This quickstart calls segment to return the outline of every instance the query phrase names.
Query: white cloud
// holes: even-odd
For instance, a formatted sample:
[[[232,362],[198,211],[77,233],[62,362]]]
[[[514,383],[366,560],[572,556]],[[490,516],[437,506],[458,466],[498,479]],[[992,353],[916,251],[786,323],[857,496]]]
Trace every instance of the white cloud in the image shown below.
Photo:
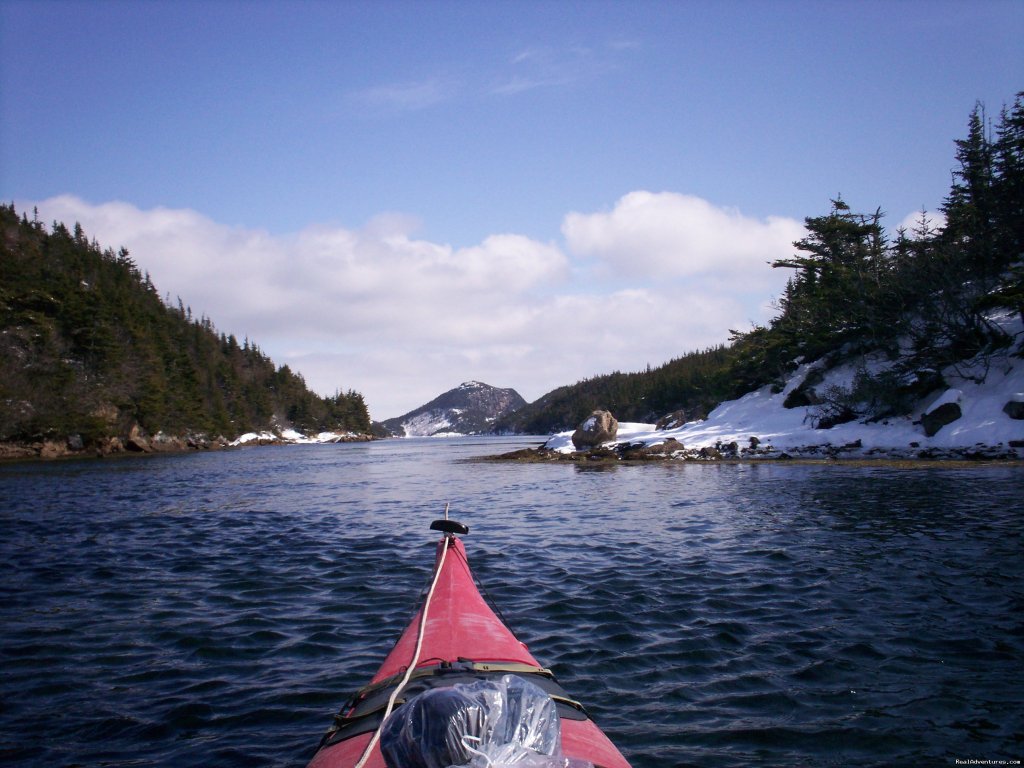
[[[127,247],[141,269],[149,272],[160,293],[181,298],[197,315],[206,313],[220,330],[253,340],[276,362],[300,371],[315,390],[328,394],[339,388],[362,391],[376,420],[400,415],[468,379],[516,388],[530,401],[558,386],[614,370],[637,370],[725,340],[729,328],[766,320],[772,276],[785,281],[763,262],[790,253],[779,243],[799,236],[799,224],[785,220],[754,221],[688,196],[640,192],[625,196],[610,213],[569,214],[564,221],[565,247],[515,234],[493,234],[472,247],[456,248],[415,238],[415,220],[400,214],[383,214],[357,229],[318,225],[288,235],[224,226],[192,210],[142,209],[120,201],[94,205],[69,196],[18,204],[25,211],[37,204],[44,221],[78,222],[105,247]],[[585,267],[594,258],[606,267],[598,279]]]
[[[803,226],[792,219],[773,217],[762,220],[745,217],[734,209],[720,208],[698,197],[668,192],[656,193],[637,191],[623,196],[609,213],[571,213],[566,216],[562,228],[568,247],[575,253],[596,259],[614,274],[629,278],[655,278],[664,279],[710,277],[726,280],[741,279],[751,286],[771,288],[780,282],[765,263],[793,254],[792,242],[803,236]]]

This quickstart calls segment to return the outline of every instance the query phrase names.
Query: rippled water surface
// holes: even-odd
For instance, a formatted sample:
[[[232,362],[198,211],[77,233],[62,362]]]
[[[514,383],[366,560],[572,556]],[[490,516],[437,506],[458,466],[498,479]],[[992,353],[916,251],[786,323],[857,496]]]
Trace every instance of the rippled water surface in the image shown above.
[[[466,439],[250,449],[173,457],[0,466],[0,762],[13,765],[303,766],[346,695],[367,681],[409,618],[429,574],[434,537],[427,526],[451,502],[452,516],[472,526],[466,547],[478,576],[514,630],[559,677],[636,766],[856,765],[955,765],[957,759],[1018,760],[1024,757],[1024,467],[872,467],[787,464],[695,464],[604,468],[464,462],[463,458],[521,447],[523,439]]]

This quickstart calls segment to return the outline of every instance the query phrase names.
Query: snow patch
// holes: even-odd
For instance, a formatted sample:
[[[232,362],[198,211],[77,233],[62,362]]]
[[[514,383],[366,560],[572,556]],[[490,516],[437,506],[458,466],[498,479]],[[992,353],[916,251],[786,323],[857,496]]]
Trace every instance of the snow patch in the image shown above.
[[[961,389],[951,388],[945,391],[928,406],[927,412],[930,412],[946,404],[951,403],[959,405],[963,402],[963,393]]]
[[[1024,359],[1007,357],[992,366],[983,382],[962,378],[951,368],[943,372],[947,381],[955,384],[927,406],[930,411],[946,402],[957,402],[963,415],[929,438],[914,416],[891,418],[878,422],[850,422],[823,429],[815,429],[817,406],[806,406],[786,409],[783,404],[788,394],[802,383],[815,364],[801,365],[792,375],[781,392],[773,393],[768,385],[735,400],[722,403],[703,420],[686,423],[677,428],[659,431],[649,424],[620,423],[615,445],[658,445],[673,437],[688,449],[697,450],[736,443],[741,447],[749,446],[753,436],[764,451],[800,453],[811,447],[856,446],[856,453],[871,455],[887,452],[912,456],[925,449],[949,449],[970,450],[984,446],[1010,449],[1010,442],[1024,441],[1024,425],[1002,411],[1009,400],[1024,401]],[[834,386],[850,387],[857,369],[854,365],[845,365],[828,371],[819,388]],[[546,448],[564,453],[573,453],[572,430],[553,435],[545,444]]]
[[[431,410],[417,415],[401,424],[406,437],[432,436],[442,432],[447,428],[453,426],[448,416],[453,411],[439,410]]]
[[[244,433],[228,445],[235,447],[248,445],[271,444],[325,444],[351,441],[360,437],[356,432],[321,432],[314,436],[305,435],[293,429],[286,429],[277,433],[268,431]]]

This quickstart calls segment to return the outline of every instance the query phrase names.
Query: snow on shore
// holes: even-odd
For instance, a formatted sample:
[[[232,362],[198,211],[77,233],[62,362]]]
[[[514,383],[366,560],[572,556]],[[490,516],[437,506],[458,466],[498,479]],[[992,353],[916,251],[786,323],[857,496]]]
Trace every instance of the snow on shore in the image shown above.
[[[1007,403],[1024,403],[1024,359],[1011,353],[1024,345],[1024,324],[1018,315],[1007,313],[991,319],[1012,337],[1012,344],[1002,353],[974,363],[948,368],[942,372],[947,388],[922,401],[911,414],[872,422],[852,421],[824,429],[816,428],[822,409],[816,405],[785,408],[783,403],[811,372],[822,368],[820,363],[803,364],[793,373],[782,390],[774,393],[769,385],[735,400],[722,403],[705,419],[658,431],[653,424],[620,423],[616,439],[604,447],[671,446],[662,453],[690,457],[703,450],[741,457],[828,456],[892,458],[976,456],[1024,458],[1024,419],[1009,416]],[[364,434],[325,432],[310,437],[290,429],[277,432],[246,433],[230,445],[335,443],[371,439]],[[859,370],[876,375],[894,363],[871,357],[827,370],[815,390],[826,393],[831,388],[850,389]],[[921,418],[948,404],[955,404],[961,414],[928,437]],[[550,436],[542,448],[565,454],[574,453],[571,430]],[[444,428],[437,413],[422,414],[415,425]],[[459,436],[459,433],[441,433],[433,436]],[[406,429],[407,437],[419,433]]]
[[[266,431],[245,433],[229,444],[234,447],[246,445],[273,444],[319,444],[345,442],[360,440],[366,438],[355,433],[322,432],[314,436],[308,436],[292,429],[287,429],[277,433]]]
[[[1024,459],[1024,421],[1011,418],[1003,409],[1009,401],[1024,402],[1024,359],[1007,355],[991,361],[982,384],[951,369],[943,372],[949,388],[930,400],[925,400],[913,414],[872,423],[853,421],[825,429],[815,429],[817,406],[785,408],[783,404],[788,394],[802,383],[811,366],[800,366],[782,391],[773,393],[768,386],[718,406],[703,420],[690,422],[673,429],[657,431],[652,424],[620,423],[616,441],[605,446],[643,445],[654,446],[673,439],[690,452],[735,444],[750,455],[814,455],[842,449],[844,456],[891,457],[969,453],[1014,455]],[[945,403],[957,403],[963,415],[928,438],[920,421],[922,414],[931,412]],[[828,372],[817,391],[824,391],[830,386],[849,386],[856,369],[842,365]],[[563,453],[573,453],[572,430],[553,435],[543,447]],[[1019,341],[1021,333],[1018,321],[1015,334]]]

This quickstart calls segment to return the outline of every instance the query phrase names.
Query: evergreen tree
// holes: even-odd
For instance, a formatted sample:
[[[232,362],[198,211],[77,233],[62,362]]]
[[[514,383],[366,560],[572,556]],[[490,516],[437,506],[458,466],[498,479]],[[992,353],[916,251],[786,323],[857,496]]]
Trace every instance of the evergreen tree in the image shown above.
[[[879,314],[886,276],[889,270],[886,239],[881,223],[882,214],[880,209],[869,215],[852,213],[848,205],[840,199],[835,199],[828,215],[804,219],[808,235],[793,244],[801,252],[791,258],[776,260],[771,266],[797,270],[780,299],[781,314],[774,326],[778,334],[786,338],[788,353],[792,355],[815,356],[849,341],[877,343],[891,319]]]
[[[1003,109],[997,130],[993,161],[994,169],[993,189],[996,246],[999,252],[1008,263],[1019,263],[1024,257],[1024,92],[1019,92],[1011,108]]]
[[[998,248],[994,234],[996,230],[996,210],[994,188],[994,152],[986,131],[984,106],[977,104],[969,117],[967,138],[956,140],[956,159],[960,166],[953,173],[953,184],[943,207],[947,222],[943,239],[965,273],[969,272],[985,282],[986,287],[991,287],[1005,265],[1005,260]]]

